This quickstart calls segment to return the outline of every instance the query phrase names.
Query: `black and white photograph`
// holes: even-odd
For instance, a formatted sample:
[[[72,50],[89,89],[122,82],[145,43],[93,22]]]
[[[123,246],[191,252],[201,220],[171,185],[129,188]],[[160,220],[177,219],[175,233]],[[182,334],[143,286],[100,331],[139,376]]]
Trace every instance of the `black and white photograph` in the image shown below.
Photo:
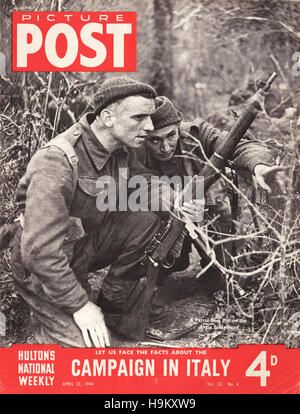
[[[298,348],[300,343],[300,164],[300,2],[294,0],[1,0],[0,94],[0,347],[6,348],[16,344],[60,345],[64,348],[234,348],[244,344],[282,344],[289,348]],[[120,50],[131,34],[128,24],[117,30],[107,23],[105,36],[112,36],[114,70],[102,70],[107,52],[101,38],[105,13],[136,12],[136,70],[126,71]],[[35,12],[35,19],[43,19],[47,11],[51,25],[58,11],[66,20],[50,33],[63,44],[64,56],[51,45],[51,35],[44,39],[31,13],[26,18],[24,28],[17,24],[17,58],[12,59],[12,12]],[[32,70],[26,68],[40,48],[56,70]],[[81,41],[91,52],[80,57],[84,72],[67,69],[79,54]],[[79,11],[82,19],[81,40],[73,39],[72,15]]]

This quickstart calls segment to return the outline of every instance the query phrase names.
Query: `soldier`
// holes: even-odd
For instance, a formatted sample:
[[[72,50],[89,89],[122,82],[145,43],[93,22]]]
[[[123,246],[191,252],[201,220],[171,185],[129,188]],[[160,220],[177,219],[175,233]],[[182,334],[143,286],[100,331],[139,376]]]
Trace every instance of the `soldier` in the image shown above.
[[[147,140],[145,146],[137,150],[137,157],[147,168],[151,168],[158,176],[193,176],[200,173],[206,157],[210,157],[215,151],[217,142],[227,132],[222,132],[200,118],[192,122],[183,122],[182,114],[167,97],[160,96],[155,99],[156,110],[151,117],[155,129]],[[271,189],[267,182],[278,179],[277,174],[282,168],[274,166],[274,157],[264,144],[244,138],[237,146],[231,157],[235,169],[246,169],[253,174],[261,187],[270,193]],[[229,233],[231,226],[231,212],[229,199],[225,191],[224,180],[220,179],[209,189],[205,196],[209,215],[221,214],[217,229],[225,233]],[[191,242],[187,238],[184,243],[181,255],[173,267],[167,272],[183,270],[189,265],[189,254],[191,250]],[[206,278],[210,290],[214,291],[223,287],[223,281],[217,268],[213,266]],[[183,210],[196,211],[202,201],[193,200],[183,204]],[[222,250],[216,252],[219,260],[224,263],[225,258],[221,258]],[[206,265],[210,260],[204,255],[202,259],[202,265]],[[161,275],[160,279],[161,283],[166,275]]]
[[[96,185],[100,177],[109,176],[118,181],[119,168],[128,168],[130,173],[131,161],[127,148],[139,148],[154,128],[150,116],[154,111],[155,90],[147,84],[125,77],[118,77],[103,82],[95,97],[95,113],[89,113],[35,154],[30,161],[25,175],[20,181],[17,192],[17,201],[23,213],[18,230],[13,240],[12,266],[16,288],[29,306],[35,322],[34,341],[40,344],[60,344],[65,347],[106,346],[110,344],[109,332],[102,313],[118,315],[124,311],[129,296],[137,286],[136,281],[145,276],[145,267],[140,263],[145,254],[145,248],[159,228],[160,220],[154,212],[137,212],[99,211],[95,205],[99,190]],[[100,269],[111,266],[101,288],[97,306],[89,299],[87,273]]]

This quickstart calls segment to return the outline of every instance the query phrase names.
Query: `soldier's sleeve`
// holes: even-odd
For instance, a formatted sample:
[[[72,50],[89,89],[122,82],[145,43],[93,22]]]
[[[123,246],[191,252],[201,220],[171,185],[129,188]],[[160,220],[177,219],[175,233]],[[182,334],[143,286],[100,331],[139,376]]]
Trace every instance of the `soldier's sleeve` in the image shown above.
[[[69,264],[69,260],[63,249],[63,245],[67,232],[69,221],[69,214],[68,205],[71,201],[73,181],[73,171],[65,156],[60,150],[51,147],[40,151],[34,156],[29,164],[26,175],[27,181],[26,204],[24,215],[24,227],[21,240],[21,251],[22,259],[26,268],[38,276],[46,293],[53,304],[68,313],[74,313],[87,303],[88,298],[86,293],[76,278]]]
[[[254,167],[259,164],[274,165],[274,155],[263,142],[259,142],[251,139],[245,135],[236,147],[230,158],[234,163],[234,167],[238,169],[246,169],[253,173]],[[227,133],[226,131],[222,131],[216,128],[201,118],[198,118],[192,122],[182,124],[184,129],[184,130],[197,139],[202,146],[205,153],[208,158],[213,154],[217,147],[217,141],[224,139]]]
[[[145,211],[155,211],[164,220],[168,220],[170,211],[174,211],[174,198],[175,196],[174,191],[168,181],[160,180],[158,172],[152,167],[146,167],[146,156],[145,147],[137,150],[130,150],[130,178],[137,177],[143,177],[145,180],[145,186],[138,184],[140,192],[144,191],[147,195],[143,200],[141,199],[141,208]]]

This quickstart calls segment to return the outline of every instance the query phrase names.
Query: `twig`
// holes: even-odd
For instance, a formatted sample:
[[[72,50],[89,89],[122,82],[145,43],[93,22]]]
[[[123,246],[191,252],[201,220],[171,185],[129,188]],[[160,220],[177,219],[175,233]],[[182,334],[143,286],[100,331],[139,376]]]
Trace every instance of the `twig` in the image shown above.
[[[263,338],[261,342],[263,345],[264,343],[266,338],[275,320],[278,310],[281,309],[281,305],[279,305],[274,313],[274,314],[265,333]]]
[[[278,61],[272,53],[270,56],[270,57],[273,62],[275,65],[281,76],[286,83],[288,86],[289,84],[289,82],[285,75],[284,71],[283,71],[281,66]]]
[[[161,342],[138,342],[137,346],[139,345],[149,347],[156,347],[173,348],[178,348],[178,345],[174,345],[168,344]]]
[[[187,15],[177,24],[174,27],[175,30],[183,26],[192,18],[199,12],[200,12],[203,6],[202,4],[199,4],[197,8],[194,9]]]
[[[64,104],[63,107],[63,109],[67,112],[71,119],[75,124],[76,120],[76,119],[73,113],[70,109],[68,105],[66,104]],[[45,81],[41,78],[37,72],[34,72],[35,75],[42,85],[45,87],[47,86]],[[58,106],[59,104],[58,100],[54,94],[51,90],[49,90],[49,94],[55,102]]]

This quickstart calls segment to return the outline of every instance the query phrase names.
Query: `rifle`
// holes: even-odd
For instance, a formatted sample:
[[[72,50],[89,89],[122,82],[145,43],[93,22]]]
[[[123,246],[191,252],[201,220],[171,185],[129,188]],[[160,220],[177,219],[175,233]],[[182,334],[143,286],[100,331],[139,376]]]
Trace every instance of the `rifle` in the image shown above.
[[[206,247],[195,230],[193,223],[182,217],[177,217],[172,215],[161,232],[156,235],[146,253],[149,260],[145,287],[143,291],[137,299],[134,305],[128,312],[123,314],[115,330],[120,334],[134,340],[142,340],[145,334],[153,296],[156,285],[156,282],[161,266],[170,267],[169,264],[165,265],[169,253],[179,239],[188,235],[192,238],[194,244],[199,248],[206,251]],[[216,150],[204,167],[202,171],[202,176],[204,180],[204,194],[208,189],[216,180],[223,169],[227,160],[230,156],[237,145],[255,119],[260,109],[260,102],[264,96],[264,92],[268,92],[277,74],[275,71],[266,82],[260,81],[257,92],[250,99],[245,109]],[[194,176],[190,184],[196,180],[198,176]]]

